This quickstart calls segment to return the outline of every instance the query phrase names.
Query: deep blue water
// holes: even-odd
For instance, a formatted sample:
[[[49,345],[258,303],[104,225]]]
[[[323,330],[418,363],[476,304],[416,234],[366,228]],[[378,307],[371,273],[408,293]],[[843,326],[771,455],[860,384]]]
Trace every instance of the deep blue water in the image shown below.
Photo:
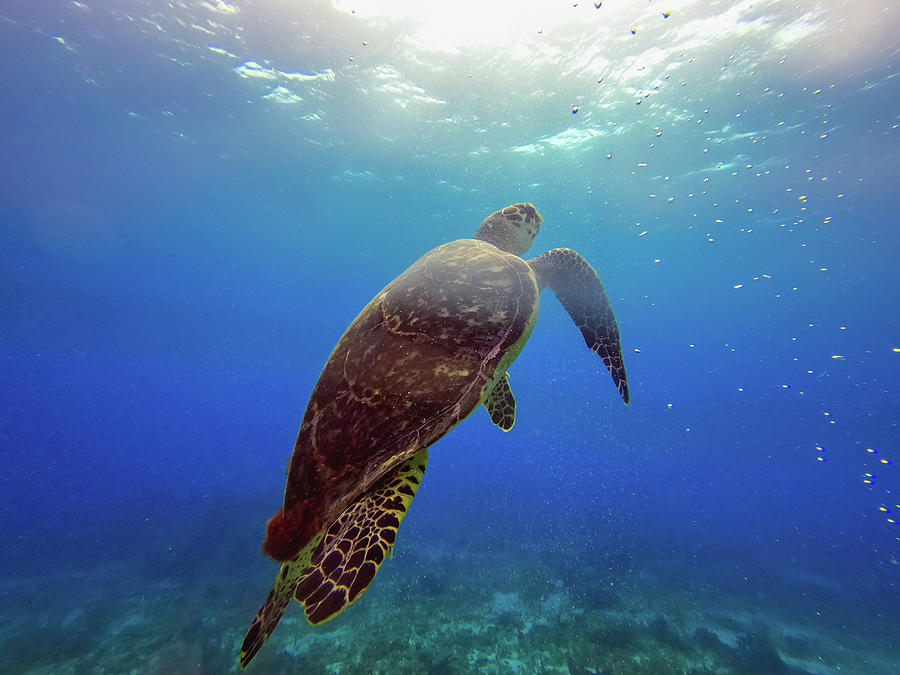
[[[898,230],[900,11],[878,2],[734,2],[474,3],[100,0],[73,2],[12,0],[0,6],[0,329],[2,393],[0,412],[0,636],[6,673],[228,672],[277,567],[258,552],[266,520],[280,505],[286,464],[309,392],[338,337],[372,295],[431,247],[473,234],[484,217],[510,203],[532,201],[545,219],[530,256],[561,245],[577,249],[599,270],[620,322],[632,403],[623,407],[603,367],[551,293],[544,293],[538,326],[509,375],[518,406],[517,426],[505,435],[479,410],[432,448],[430,466],[393,552],[366,595],[333,622],[313,630],[293,606],[253,666],[257,672],[900,672],[900,429],[900,234]]]

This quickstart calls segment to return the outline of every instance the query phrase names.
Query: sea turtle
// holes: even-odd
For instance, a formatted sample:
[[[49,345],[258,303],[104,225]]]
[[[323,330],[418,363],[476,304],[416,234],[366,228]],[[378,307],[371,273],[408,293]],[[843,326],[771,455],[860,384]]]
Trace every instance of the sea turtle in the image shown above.
[[[601,357],[626,405],[629,397],[617,323],[602,283],[588,262],[572,249],[555,249],[526,262],[520,256],[530,249],[543,219],[531,204],[519,202],[486,217],[473,238],[451,241],[428,252],[375,296],[357,316],[335,346],[311,394],[289,464],[283,505],[268,522],[262,551],[282,564],[267,598],[252,623],[242,645],[238,664],[246,667],[271,633],[292,597],[302,604],[310,624],[329,620],[361,595],[392,548],[399,525],[412,502],[426,468],[428,448],[481,405],[485,406],[493,423],[506,432],[515,424],[515,404],[506,373],[532,332],[539,310],[540,290],[551,288],[583,334],[587,346]]]

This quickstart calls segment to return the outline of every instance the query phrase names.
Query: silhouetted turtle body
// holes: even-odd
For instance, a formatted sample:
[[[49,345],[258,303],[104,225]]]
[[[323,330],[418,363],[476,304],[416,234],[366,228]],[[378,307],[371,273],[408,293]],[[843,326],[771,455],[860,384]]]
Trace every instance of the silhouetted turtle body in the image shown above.
[[[283,564],[266,601],[248,631],[241,650],[240,666],[246,666],[273,630],[293,595],[304,606],[309,623],[317,624],[334,616],[366,590],[385,557],[390,555],[399,526],[412,501],[427,466],[427,448],[483,404],[495,425],[508,432],[515,422],[515,404],[506,373],[532,332],[539,310],[541,289],[552,288],[581,331],[589,348],[601,356],[626,404],[629,398],[616,320],[600,279],[590,265],[571,249],[555,249],[527,262],[520,257],[530,248],[543,220],[531,204],[515,204],[487,217],[472,239],[455,240],[431,250],[390,283],[361,311],[334,348],[309,399],[289,465],[283,506],[268,522],[263,551]]]

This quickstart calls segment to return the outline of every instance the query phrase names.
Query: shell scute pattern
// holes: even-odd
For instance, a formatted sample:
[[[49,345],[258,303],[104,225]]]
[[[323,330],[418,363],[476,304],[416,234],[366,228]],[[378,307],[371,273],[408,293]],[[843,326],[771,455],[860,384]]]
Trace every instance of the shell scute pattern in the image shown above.
[[[383,472],[382,467],[398,454],[397,447],[427,447],[477,407],[482,392],[503,355],[524,331],[539,291],[526,263],[477,240],[460,240],[440,246],[424,256],[377,295],[348,330],[329,361],[310,400],[322,403],[311,408],[319,413],[305,416],[297,446],[314,441],[314,453],[295,453],[298,463],[290,470],[289,485],[299,488],[286,497],[286,505],[305,494],[304,475],[327,467],[337,479],[352,472],[357,476],[356,489],[367,489]],[[345,508],[349,502],[338,500],[336,507]]]
[[[458,350],[486,353],[496,344],[499,335],[520,317],[527,318],[537,292],[525,281],[529,274],[525,263],[499,251],[493,247],[474,240],[458,240],[438,247],[424,256],[419,262],[398,278],[384,298],[382,305],[385,317],[393,331],[403,335],[410,335],[451,348],[455,358]]]

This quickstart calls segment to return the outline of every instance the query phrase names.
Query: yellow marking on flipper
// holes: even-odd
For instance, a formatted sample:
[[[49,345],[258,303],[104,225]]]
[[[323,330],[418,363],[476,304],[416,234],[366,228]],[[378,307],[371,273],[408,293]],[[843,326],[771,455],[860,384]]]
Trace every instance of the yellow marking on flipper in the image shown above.
[[[370,490],[355,501],[330,525],[313,553],[309,564],[300,574],[294,593],[295,599],[302,604],[308,621],[314,625],[331,619],[361,596],[370,584],[385,558],[390,557],[399,527],[411,504],[426,469],[428,454],[427,449],[423,449],[387,474]]]

